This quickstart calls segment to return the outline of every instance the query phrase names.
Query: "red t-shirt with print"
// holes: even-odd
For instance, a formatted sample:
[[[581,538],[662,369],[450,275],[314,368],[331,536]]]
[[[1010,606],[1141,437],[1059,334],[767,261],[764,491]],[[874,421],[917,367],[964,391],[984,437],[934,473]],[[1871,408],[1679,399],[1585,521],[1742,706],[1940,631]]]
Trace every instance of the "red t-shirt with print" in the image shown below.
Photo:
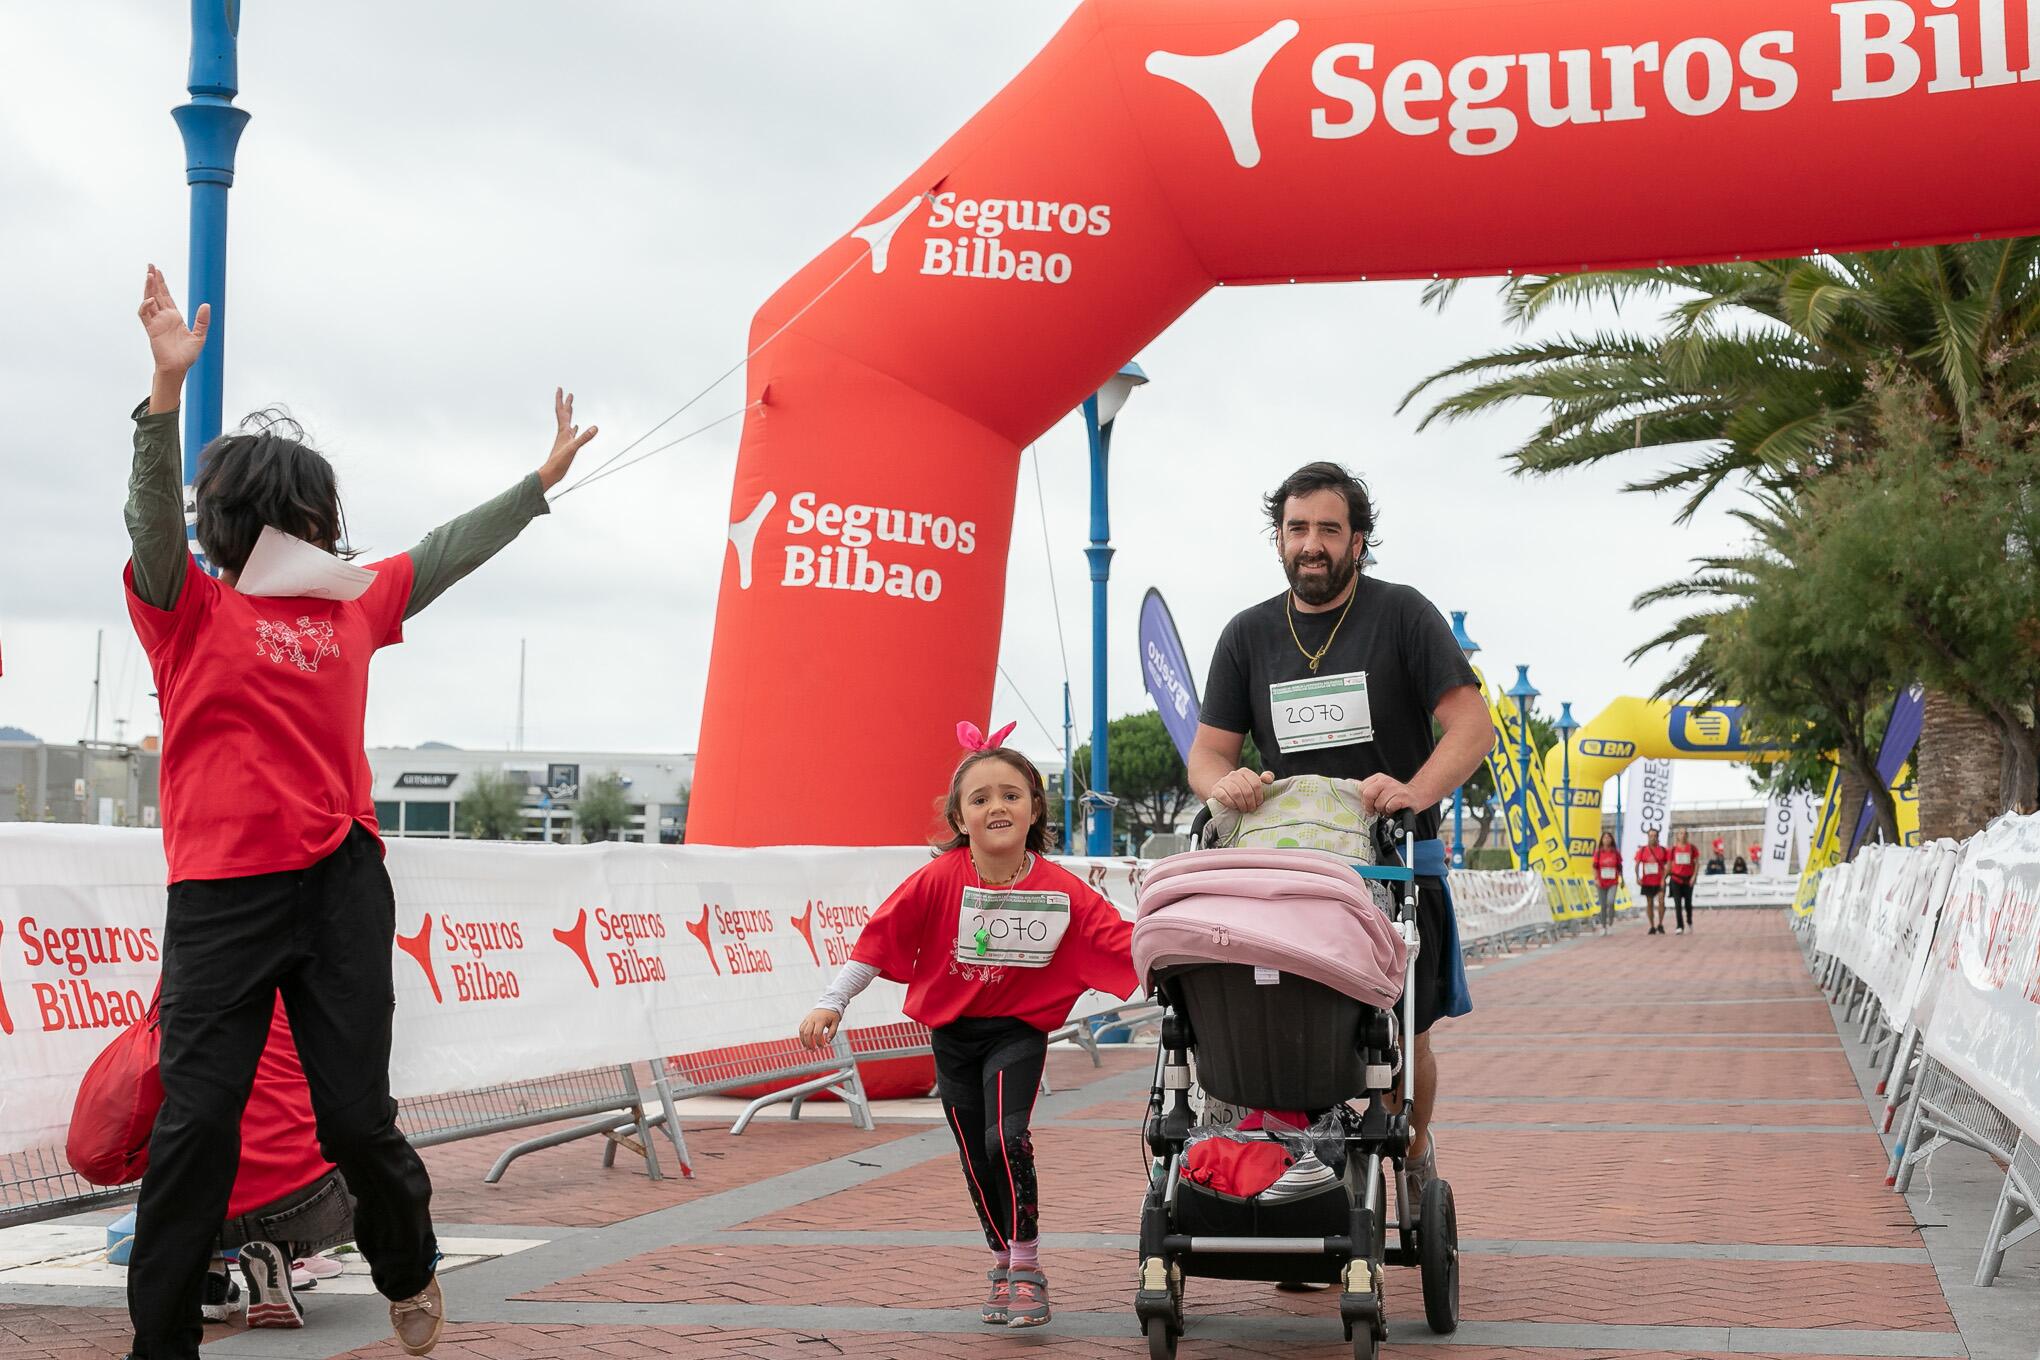
[[[1691,883],[1696,878],[1699,867],[1699,855],[1696,845],[1676,843],[1671,848],[1671,857],[1668,869],[1669,880],[1678,883]]]
[[[1668,847],[1645,845],[1639,847],[1635,853],[1638,881],[1643,887],[1652,888],[1662,886],[1664,871],[1672,858]]]
[[[1064,1024],[1073,1003],[1085,990],[1094,988],[1122,998],[1130,997],[1139,985],[1130,957],[1131,924],[1118,909],[1070,872],[1040,856],[1012,890],[1063,894],[1069,901],[1070,919],[1062,939],[1046,967],[959,963],[955,957],[965,887],[982,887],[966,847],[944,853],[910,876],[888,897],[864,927],[852,952],[853,960],[875,966],[887,979],[908,985],[904,1014],[933,1029],[965,1017],[1013,1017],[1047,1033]]]
[[[1622,872],[1622,860],[1618,850],[1603,848],[1596,851],[1593,861],[1599,886],[1612,887],[1620,883]]]
[[[130,616],[150,661],[164,718],[159,793],[170,882],[247,876],[305,868],[334,851],[355,824],[377,833],[364,731],[369,660],[376,649],[399,642],[414,575],[409,557],[401,554],[370,565],[377,578],[356,601],[245,596],[208,575],[191,560],[174,608],[160,611],[135,596],[131,563],[124,573]]]

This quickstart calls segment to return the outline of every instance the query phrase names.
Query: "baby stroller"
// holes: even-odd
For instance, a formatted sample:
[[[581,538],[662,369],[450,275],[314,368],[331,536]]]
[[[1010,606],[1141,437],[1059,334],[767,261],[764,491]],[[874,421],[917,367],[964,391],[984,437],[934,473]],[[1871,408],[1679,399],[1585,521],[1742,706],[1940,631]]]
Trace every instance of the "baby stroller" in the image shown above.
[[[1344,855],[1317,849],[1199,849],[1163,860],[1142,884],[1133,960],[1166,1008],[1145,1133],[1155,1167],[1140,1219],[1140,1277],[1134,1305],[1154,1358],[1174,1357],[1183,1332],[1186,1277],[1338,1284],[1340,1316],[1357,1360],[1373,1360],[1385,1335],[1384,1265],[1418,1266],[1428,1325],[1441,1334],[1457,1328],[1459,1299],[1456,1216],[1450,1185],[1434,1177],[1414,1206],[1405,1167],[1415,1075],[1403,1052],[1415,1018],[1408,987],[1418,949],[1413,864],[1415,818],[1405,812],[1400,866],[1384,864],[1395,848],[1375,841],[1388,828],[1367,817],[1347,830]],[[1258,1111],[1299,1110],[1312,1114],[1324,1160],[1337,1174],[1299,1195],[1240,1197],[1185,1176],[1186,1151],[1200,1135],[1190,1097],[1193,1067],[1205,1097]],[[1387,1170],[1395,1167],[1398,1244],[1387,1246]],[[1403,1106],[1392,1110],[1385,1099],[1400,1081]],[[1192,833],[1210,844],[1206,813]],[[1270,786],[1270,807],[1288,782]],[[1270,844],[1298,845],[1286,834]]]

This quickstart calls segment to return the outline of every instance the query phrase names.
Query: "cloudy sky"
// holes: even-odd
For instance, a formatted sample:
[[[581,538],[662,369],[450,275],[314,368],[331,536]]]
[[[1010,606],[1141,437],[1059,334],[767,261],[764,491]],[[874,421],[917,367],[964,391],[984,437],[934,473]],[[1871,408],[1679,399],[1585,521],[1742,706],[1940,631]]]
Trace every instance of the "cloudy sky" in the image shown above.
[[[750,314],[787,276],[852,226],[1041,47],[1068,11],[1054,0],[995,6],[903,1],[551,4],[244,1],[239,105],[252,112],[232,196],[227,412],[285,402],[337,465],[355,540],[376,556],[392,552],[536,466],[549,444],[552,386],[575,389],[601,455],[643,432],[741,357]],[[1736,538],[1724,508],[1677,526],[1673,501],[1619,493],[1646,465],[1527,482],[1508,475],[1500,455],[1533,423],[1530,410],[1423,432],[1394,406],[1427,373],[1508,340],[1488,284],[1471,284],[1444,313],[1421,308],[1417,285],[1367,284],[1215,291],[1138,357],[1153,379],[1126,407],[1114,443],[1113,713],[1145,707],[1129,622],[1149,585],[1164,591],[1200,669],[1228,615],[1281,585],[1256,498],[1298,462],[1336,457],[1367,477],[1381,510],[1378,575],[1415,584],[1443,609],[1464,608],[1491,672],[1523,661],[1544,693],[1588,718],[1613,696],[1651,690],[1666,664],[1622,659],[1665,622],[1629,601]],[[0,26],[0,240],[9,315],[0,333],[0,650],[0,720],[61,742],[84,734],[97,630],[106,632],[102,735],[154,732],[157,720],[119,591],[130,409],[147,388],[147,346],[134,314],[145,263],[159,262],[184,297],[188,196],[170,108],[185,100],[188,7],[158,0],[9,7]],[[527,746],[689,752],[696,744],[736,446],[735,422],[569,498],[380,659],[367,724],[371,744],[507,745],[515,722],[519,640],[528,644]],[[1015,524],[996,716],[1021,718],[1023,746],[1047,756],[1055,744],[1023,711],[1059,725],[1064,636],[1080,714],[1089,712],[1084,435],[1065,420],[1028,455]],[[1740,770],[1690,765],[1679,774],[1679,800],[1742,796]],[[735,378],[691,411],[719,416],[742,402]]]

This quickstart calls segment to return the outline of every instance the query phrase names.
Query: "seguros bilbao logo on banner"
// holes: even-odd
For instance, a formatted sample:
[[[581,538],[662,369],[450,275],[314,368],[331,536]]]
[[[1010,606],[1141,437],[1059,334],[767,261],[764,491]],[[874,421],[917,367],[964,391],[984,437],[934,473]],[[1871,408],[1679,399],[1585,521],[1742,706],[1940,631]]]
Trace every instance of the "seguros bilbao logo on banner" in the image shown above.
[[[978,523],[932,509],[826,501],[816,491],[802,490],[788,499],[782,528],[787,540],[777,584],[783,587],[846,591],[930,604],[942,597],[944,582],[939,567],[899,559],[899,553],[912,549],[924,561],[930,552],[962,558],[974,555],[978,545]],[[736,556],[739,589],[750,589],[758,536],[779,501],[778,492],[767,490],[749,513],[729,525],[728,538]]]
[[[1110,204],[1070,203],[1033,197],[969,196],[950,191],[915,196],[881,219],[856,227],[850,234],[868,245],[872,273],[885,275],[893,260],[893,236],[911,219],[917,208],[927,208],[918,272],[922,276],[1052,285],[1066,284],[1077,268],[1069,250],[1078,239],[1108,236],[1112,228]]]
[[[613,947],[602,950],[605,971],[609,973],[614,987],[666,981],[668,975],[665,961],[657,946],[668,937],[663,913],[621,913],[598,907],[593,914],[596,943]],[[581,907],[571,928],[552,930],[553,937],[579,959],[593,988],[602,985],[592,958],[589,940],[590,912]]]
[[[686,929],[703,947],[716,974],[721,975],[727,970],[730,975],[765,973],[774,971],[773,959],[764,941],[776,931],[773,913],[767,909],[727,908],[717,903],[704,903],[700,920],[683,923]]]
[[[1313,141],[1342,141],[1380,130],[1416,140],[1440,135],[1453,154],[1474,158],[1505,152],[1521,139],[1568,127],[1675,117],[1700,119],[1729,110],[1761,114],[1783,109],[1801,94],[1802,75],[1792,56],[1802,46],[1797,31],[1779,28],[1723,37],[1668,35],[1648,41],[1530,52],[1456,54],[1443,60],[1369,40],[1348,22],[1338,41],[1318,45],[1310,57],[1310,99],[1288,105],[1288,117],[1306,118]],[[2023,70],[2013,69],[2014,47],[2003,3],[1979,3],[1971,15],[1940,13],[1921,18],[1917,5],[1901,0],[1842,0],[1826,8],[1835,16],[1837,62],[1827,90],[1832,103],[1887,99],[1909,94],[1925,79],[1924,94],[1940,95],[2040,79],[2040,21],[2028,19]],[[1277,102],[1257,99],[1264,76],[1276,56],[1303,32],[1297,20],[1286,17],[1237,47],[1205,55],[1153,50],[1144,62],[1146,73],[1197,95],[1212,115],[1237,167],[1252,170],[1264,157],[1255,111]],[[1963,69],[1972,49],[1980,60],[1977,68]],[[1933,0],[1936,9],[1952,9],[1956,0]]]
[[[855,937],[870,920],[873,910],[866,904],[830,904],[817,900],[807,900],[802,915],[789,917],[789,923],[803,938],[815,963],[821,966],[825,954],[828,967],[839,967],[850,960]]]
[[[116,968],[130,973],[136,965],[161,965],[160,947],[152,927],[80,926],[24,915],[15,922],[16,946],[32,980],[28,983],[36,1020],[44,1032],[127,1028],[147,1014],[147,1000],[139,990],[94,980],[95,971]],[[0,1034],[12,1035],[16,1024],[4,996],[0,994]],[[6,925],[0,921],[0,949],[5,947]]]
[[[455,1001],[481,1003],[513,1000],[521,996],[522,986],[515,967],[526,945],[518,922],[487,918],[465,919],[441,913],[435,930],[435,914],[425,913],[419,930],[411,936],[397,935],[396,947],[414,960],[426,978],[436,1003],[446,1003],[435,959],[435,939],[443,953]]]

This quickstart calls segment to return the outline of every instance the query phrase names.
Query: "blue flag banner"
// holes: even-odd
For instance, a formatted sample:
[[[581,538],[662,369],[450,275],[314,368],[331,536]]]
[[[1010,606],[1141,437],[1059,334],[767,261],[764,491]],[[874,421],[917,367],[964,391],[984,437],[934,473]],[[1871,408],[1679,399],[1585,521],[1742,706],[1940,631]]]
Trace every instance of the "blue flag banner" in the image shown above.
[[[1913,752],[1923,726],[1924,687],[1916,681],[1898,694],[1878,754],[1876,768],[1879,777],[1888,788]],[[1867,795],[1849,843],[1848,851],[1851,855],[1863,841],[1874,819]]]
[[[1141,604],[1138,634],[1145,688],[1156,701],[1164,723],[1180,755],[1186,762],[1199,720],[1200,704],[1191,670],[1169,609],[1158,591],[1150,587]]]

